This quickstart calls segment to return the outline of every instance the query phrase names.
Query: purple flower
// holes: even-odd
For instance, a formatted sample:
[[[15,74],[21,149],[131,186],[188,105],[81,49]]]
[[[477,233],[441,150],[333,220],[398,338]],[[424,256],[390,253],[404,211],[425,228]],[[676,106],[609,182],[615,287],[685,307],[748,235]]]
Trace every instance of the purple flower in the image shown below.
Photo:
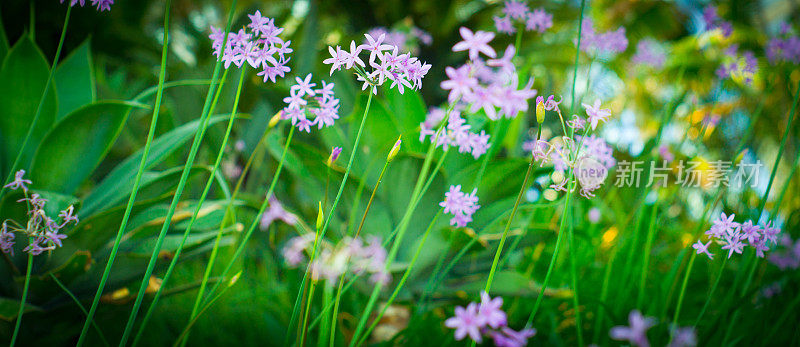
[[[31,243],[23,249],[23,252],[29,253],[31,255],[36,256],[46,251],[54,250],[57,247],[53,246],[41,247],[40,243],[46,240],[42,237],[41,237],[33,239]]]
[[[248,14],[250,21],[246,28],[251,30],[248,32],[244,27],[236,32],[228,33],[228,39],[225,43],[225,32],[212,26],[209,37],[212,41],[213,54],[221,59],[226,69],[233,65],[237,67],[242,67],[246,61],[252,68],[261,69],[256,76],[262,76],[265,83],[269,80],[275,82],[277,77],[283,77],[291,70],[287,65],[290,59],[285,56],[294,51],[290,47],[290,41],[284,41],[277,36],[285,29],[275,26],[274,19],[262,16],[259,10],[252,15]]]
[[[672,335],[671,342],[667,347],[693,347],[697,345],[697,341],[696,334],[694,327],[680,327],[682,328],[673,329],[671,332]]]
[[[477,187],[469,194],[462,193],[460,185],[454,186],[451,185],[450,189],[445,195],[445,200],[440,203],[440,206],[444,208],[444,213],[448,213],[455,216],[450,220],[450,224],[459,227],[464,227],[472,220],[471,216],[475,213],[480,206],[477,204],[478,200],[477,194]]]
[[[110,6],[114,4],[114,0],[91,0],[92,6],[96,7],[98,11],[110,11]],[[83,1],[80,2],[83,3]]]
[[[13,247],[15,243],[15,234],[8,230],[7,222],[4,221],[0,230],[0,249],[2,252],[11,254],[13,257]]]
[[[740,254],[742,253],[745,244],[741,242],[739,233],[735,234],[725,234],[725,245],[721,248],[729,250],[728,258],[730,258],[734,252]]]
[[[335,162],[338,158],[342,151],[342,148],[340,147],[333,147],[327,163],[330,165]]]
[[[459,30],[463,40],[455,44],[452,49],[455,52],[468,50],[470,59],[473,60],[477,60],[480,52],[487,56],[492,58],[496,57],[496,52],[487,44],[493,39],[495,34],[490,32],[478,31],[474,33],[466,27],[461,27]]]
[[[482,343],[482,338],[480,328],[483,326],[482,319],[478,314],[477,304],[471,302],[466,309],[460,306],[455,308],[455,316],[447,319],[444,325],[455,330],[455,339],[459,341],[468,335],[477,343]]]
[[[73,221],[77,224],[79,221],[78,217],[74,213],[74,206],[70,205],[67,209],[60,211],[58,217],[62,219],[62,227],[68,223],[72,221]]]
[[[485,291],[481,293],[481,302],[478,309],[478,315],[483,320],[483,324],[491,327],[495,329],[506,325],[507,321],[506,313],[501,309],[503,301],[502,297],[497,297],[493,299]]]
[[[25,170],[20,170],[15,173],[15,177],[13,181],[3,186],[5,188],[9,188],[13,190],[21,189],[27,193],[28,189],[27,184],[33,183],[29,180],[23,178],[26,172]]]
[[[610,337],[615,340],[624,340],[628,341],[632,344],[641,347],[648,347],[649,343],[646,334],[647,330],[655,324],[655,319],[651,317],[644,317],[637,309],[630,312],[628,319],[630,326],[614,326],[609,332]]]
[[[268,210],[263,213],[261,217],[260,224],[260,229],[265,230],[276,220],[281,220],[289,225],[295,225],[297,222],[297,216],[285,210],[280,202],[273,195],[269,197],[269,206]]]
[[[713,254],[708,251],[708,248],[711,243],[710,239],[706,244],[704,244],[699,240],[694,244],[691,246],[696,250],[696,254],[705,254],[707,255],[709,259],[713,259]]]
[[[334,125],[335,120],[339,118],[338,112],[339,108],[339,99],[335,97],[334,89],[334,84],[321,81],[321,88],[315,90],[316,83],[311,82],[312,75],[309,74],[303,79],[296,77],[297,84],[293,85],[290,89],[290,95],[282,100],[288,105],[283,110],[282,119],[291,119],[293,125],[296,125],[300,131],[310,132],[310,128],[315,125],[320,129]],[[314,115],[313,120],[308,119],[307,115]]]
[[[600,221],[601,217],[601,211],[596,207],[592,207],[588,212],[588,220],[592,223],[596,223]]]
[[[616,30],[603,33],[598,33],[594,31],[592,19],[587,18],[583,20],[582,25],[580,45],[580,49],[588,53],[596,52],[599,53],[617,53],[624,52],[629,42],[625,36],[625,28],[621,27]]]
[[[517,31],[513,24],[510,17],[506,16],[500,17],[495,15],[493,18],[496,30],[500,33],[512,34]]]
[[[552,18],[553,18],[552,14],[547,13],[543,8],[539,8],[527,14],[527,18],[525,22],[526,30],[531,31],[535,30],[540,33],[544,33],[545,31],[553,26]]]
[[[640,65],[646,65],[658,69],[662,68],[666,60],[666,54],[656,41],[648,39],[638,41],[636,54],[632,57],[632,63]]]
[[[456,69],[449,67],[444,68],[449,79],[440,83],[441,89],[450,90],[447,101],[454,102],[464,96],[472,94],[472,90],[478,86],[478,80],[470,76],[469,66],[464,65]]]
[[[605,121],[611,114],[610,109],[600,109],[601,103],[598,98],[592,105],[582,104],[585,109],[588,116],[588,122],[591,124],[592,130],[595,130],[597,125],[599,121]]]
[[[370,52],[369,62],[374,63],[376,57],[381,56],[383,51],[392,50],[393,46],[383,43],[386,35],[383,33],[380,34],[377,39],[376,39],[368,33],[364,35],[368,43],[363,44],[359,47],[366,50]]]
[[[499,331],[492,331],[490,334],[494,341],[496,347],[523,347],[528,345],[527,339],[536,335],[536,329],[524,329],[518,332],[508,327],[504,327]]]
[[[517,0],[507,0],[504,4],[503,13],[512,18],[513,19],[523,19],[527,14],[529,10],[525,2]]]

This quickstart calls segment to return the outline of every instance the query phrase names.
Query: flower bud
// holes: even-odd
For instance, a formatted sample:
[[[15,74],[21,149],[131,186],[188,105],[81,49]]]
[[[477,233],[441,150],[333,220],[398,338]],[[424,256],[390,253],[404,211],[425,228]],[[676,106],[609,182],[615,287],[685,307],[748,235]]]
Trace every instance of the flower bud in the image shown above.
[[[342,147],[333,147],[330,155],[327,161],[326,160],[326,165],[330,166],[337,160],[339,156],[342,151]]]
[[[736,165],[740,164],[746,154],[748,153],[748,149],[746,147],[743,151],[738,154],[734,161],[734,165]]]
[[[269,122],[268,125],[269,128],[272,128],[277,125],[277,124],[282,118],[283,114],[283,110],[281,110],[272,117]]]
[[[321,230],[324,220],[324,213],[322,208],[321,201],[317,203],[319,208],[317,219],[316,222],[316,228],[317,230]]]
[[[401,145],[401,137],[398,137],[397,141],[395,143],[389,153],[387,159],[388,162],[391,162],[398,153]]]
[[[535,110],[536,118],[538,123],[541,124],[544,122],[545,116],[545,107],[543,99],[540,95],[538,98],[537,96],[537,101]]]

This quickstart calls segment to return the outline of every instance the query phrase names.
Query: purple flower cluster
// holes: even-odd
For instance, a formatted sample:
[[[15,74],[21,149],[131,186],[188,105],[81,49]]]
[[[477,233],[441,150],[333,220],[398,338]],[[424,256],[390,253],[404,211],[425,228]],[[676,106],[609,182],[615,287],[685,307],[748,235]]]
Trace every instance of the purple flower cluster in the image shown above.
[[[358,76],[358,80],[363,82],[362,91],[371,86],[379,86],[387,81],[391,81],[390,88],[398,87],[398,91],[402,94],[406,88],[417,90],[422,87],[422,80],[432,65],[423,62],[409,53],[399,54],[399,46],[386,44],[386,34],[381,34],[377,38],[365,33],[366,43],[357,46],[354,40],[350,42],[350,51],[342,50],[339,46],[335,48],[328,46],[331,57],[322,62],[327,65],[331,65],[330,74],[343,68],[348,69],[355,69]],[[362,51],[369,52],[369,58],[367,62],[373,70],[369,72],[365,71],[366,63],[359,57]]]
[[[468,223],[472,221],[472,216],[478,209],[481,205],[478,205],[477,188],[474,189],[469,195],[461,191],[461,185],[452,186],[451,184],[449,191],[445,193],[445,200],[440,202],[440,206],[444,208],[444,213],[448,213],[454,216],[450,221],[450,225],[454,225],[458,227],[465,227]]]
[[[449,79],[442,82],[440,86],[445,90],[449,90],[448,100],[451,104],[462,103],[470,106],[468,112],[475,113],[481,110],[492,120],[496,120],[504,116],[508,118],[515,118],[517,114],[528,110],[528,100],[536,96],[537,90],[531,88],[533,83],[533,77],[529,80],[527,85],[517,90],[519,83],[516,68],[511,61],[515,54],[515,49],[513,45],[508,46],[502,58],[496,59],[490,59],[484,63],[479,57],[479,52],[491,58],[496,56],[495,51],[487,44],[494,37],[494,33],[480,31],[473,33],[467,28],[462,27],[460,31],[464,40],[453,46],[453,51],[469,51],[470,62],[457,68],[447,67],[446,72]]]
[[[92,6],[96,7],[98,11],[110,11],[110,7],[114,4],[114,0],[90,0]],[[85,0],[70,0],[69,6],[74,7],[76,4],[82,7],[85,6]],[[60,0],[60,3],[64,3],[65,0]]]
[[[222,53],[222,61],[226,70],[232,64],[238,67],[242,67],[246,61],[254,69],[263,69],[256,75],[263,76],[264,84],[269,80],[275,83],[277,77],[283,78],[291,69],[286,65],[290,59],[286,57],[294,50],[290,47],[291,41],[284,41],[277,36],[285,29],[275,26],[274,19],[265,17],[258,10],[253,14],[248,16],[251,22],[247,26],[248,31],[243,28],[236,32],[227,33],[227,43],[224,43],[225,37],[225,32],[212,26],[209,37],[212,41],[213,54],[219,58]]]
[[[459,306],[455,308],[455,316],[448,318],[445,322],[445,326],[455,330],[455,336],[456,340],[461,340],[468,335],[471,339],[477,343],[482,343],[484,335],[490,337],[494,340],[495,345],[501,347],[521,347],[527,345],[527,340],[536,334],[536,329],[524,329],[520,331],[515,331],[507,326],[507,315],[502,309],[502,305],[503,301],[502,297],[491,298],[486,292],[482,292],[480,304],[473,302],[469,303],[466,308]]]
[[[704,244],[699,240],[691,246],[696,250],[696,254],[705,254],[712,260],[714,254],[709,252],[708,248],[713,240],[723,245],[720,249],[728,250],[728,259],[735,253],[742,254],[743,249],[748,245],[754,248],[758,257],[764,258],[764,252],[769,250],[769,244],[776,244],[781,230],[768,221],[764,226],[755,224],[750,220],[743,223],[734,222],[734,213],[728,216],[723,212],[720,217],[714,221],[710,229],[704,233],[710,238],[708,242]]]
[[[296,84],[290,88],[290,95],[282,100],[288,105],[283,109],[282,118],[291,120],[293,126],[297,126],[302,131],[310,132],[310,127],[317,125],[319,130],[320,128],[332,126],[339,117],[338,113],[340,100],[334,96],[333,88],[335,84],[322,81],[319,89],[315,89],[317,84],[311,82],[312,74],[309,74],[303,79],[296,77]],[[313,119],[309,120],[307,115],[313,115]]]
[[[22,251],[33,255],[38,255],[46,251],[50,251],[62,246],[62,240],[68,236],[58,232],[72,222],[77,224],[79,220],[75,213],[72,205],[61,211],[58,216],[59,222],[49,217],[44,210],[47,200],[42,198],[39,194],[34,193],[28,198],[28,186],[32,182],[24,178],[25,170],[19,170],[15,175],[15,179],[3,187],[14,190],[21,189],[26,197],[17,202],[26,202],[29,220],[24,226],[12,220],[4,220],[0,229],[0,251],[13,255],[16,232],[23,233],[32,240]]]
[[[728,37],[732,34],[733,28],[731,23],[727,21],[724,21],[719,17],[716,6],[710,5],[705,7],[703,11],[703,20],[708,31],[716,29],[720,29],[724,36]]]
[[[273,194],[268,198],[269,202],[269,207],[262,215],[260,221],[260,229],[263,231],[267,230],[270,225],[276,220],[280,220],[289,225],[294,225],[297,223],[298,219],[296,215],[284,209],[283,205],[279,201]]]
[[[659,69],[663,67],[666,60],[666,53],[663,48],[656,41],[649,39],[638,41],[637,46],[636,54],[632,57],[632,62],[638,65],[649,66],[656,69]]]
[[[790,33],[791,28],[788,24],[784,23],[779,37],[770,38],[766,48],[766,54],[770,63],[774,65],[782,61],[794,64],[800,64],[800,38],[795,34]]]
[[[415,53],[419,51],[420,44],[427,46],[431,45],[433,41],[432,36],[427,32],[417,27],[412,26],[410,30],[406,31],[395,29],[390,29],[383,27],[376,27],[368,31],[367,34],[374,38],[384,35],[385,36],[384,43],[388,45],[398,47],[401,51],[405,51]],[[367,44],[369,43],[366,39],[362,44]]]
[[[322,278],[326,279],[329,284],[333,284],[350,269],[357,276],[365,273],[370,274],[370,282],[386,284],[391,280],[391,275],[385,270],[387,253],[381,244],[381,239],[372,236],[366,243],[359,238],[346,238],[336,245],[323,241],[320,252],[310,266],[312,278],[316,280]],[[306,260],[305,253],[312,252],[315,236],[312,232],[290,239],[281,253],[289,266],[296,267]]]
[[[772,252],[768,258],[769,261],[780,269],[783,270],[800,268],[800,239],[794,241],[789,235],[785,234],[780,239],[778,244],[782,248],[778,251]]]
[[[426,117],[426,121],[420,124],[420,142],[425,142],[427,136],[430,136],[430,141],[436,141],[436,146],[446,149],[451,146],[456,147],[460,153],[469,153],[476,159],[486,153],[490,146],[489,141],[490,135],[486,134],[482,129],[480,133],[470,132],[471,128],[461,116],[458,110],[451,110],[451,115],[448,117],[445,132],[436,137],[436,132],[434,129],[445,116],[445,112],[439,108],[432,108]]]
[[[725,50],[725,57],[723,62],[715,72],[720,79],[732,78],[733,79],[741,79],[745,84],[750,84],[758,69],[758,63],[752,51],[746,51],[739,55],[738,52],[738,45],[733,44]]]
[[[629,313],[628,322],[630,326],[613,326],[609,332],[610,337],[615,340],[622,340],[630,342],[632,345],[642,347],[649,347],[649,342],[646,333],[648,329],[655,325],[655,318],[643,316],[640,311],[634,310]]]
[[[586,17],[582,22],[580,45],[580,49],[585,52],[598,54],[603,53],[615,54],[625,51],[628,45],[628,41],[625,35],[625,28],[621,27],[615,30],[602,33],[596,32],[591,19]]]
[[[524,23],[526,31],[536,31],[542,33],[553,26],[553,16],[547,12],[542,8],[530,11],[528,7],[523,1],[511,0],[505,1],[503,10],[504,16],[494,16],[493,18],[497,32],[509,34],[516,32],[515,22]]]

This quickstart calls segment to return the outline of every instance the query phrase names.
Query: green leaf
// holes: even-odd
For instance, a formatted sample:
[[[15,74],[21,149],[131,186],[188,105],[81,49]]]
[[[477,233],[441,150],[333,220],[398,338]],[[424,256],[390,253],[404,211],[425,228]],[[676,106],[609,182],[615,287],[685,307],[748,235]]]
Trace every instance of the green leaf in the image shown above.
[[[85,199],[81,212],[84,216],[88,216],[105,209],[109,208],[129,195],[132,190],[133,182],[143,155],[143,148],[126,159],[112,170],[94,189]],[[195,120],[172,130],[158,137],[152,142],[149,154],[145,165],[146,169],[154,166],[163,161],[187,141],[197,130],[200,120]],[[223,116],[209,118],[209,126],[228,118]],[[157,179],[157,173],[149,174],[153,176],[148,179],[146,172],[142,184]]]
[[[55,85],[58,96],[58,101],[59,105],[56,117],[57,121],[63,118],[80,107],[91,103],[95,101],[96,96],[91,59],[89,40],[87,39],[58,65],[54,78]]]
[[[2,20],[0,20],[0,62],[2,62],[7,54],[9,49],[9,44],[5,33],[3,23],[2,25]]]
[[[23,35],[17,43],[11,48],[0,69],[0,103],[3,113],[0,119],[0,157],[4,158],[2,178],[6,176],[16,157],[21,150],[22,144],[32,122],[44,90],[49,71],[49,65],[42,53],[28,35]],[[19,168],[26,168],[30,162],[39,143],[50,129],[54,121],[57,106],[55,88],[51,85],[35,128],[20,162]]]
[[[0,298],[0,319],[8,321],[13,321],[17,317],[20,305],[20,301],[15,299],[5,298]],[[36,306],[29,304],[25,304],[24,313],[35,311],[42,311],[42,309]]]
[[[389,108],[400,125],[400,128],[403,139],[403,148],[408,151],[424,153],[426,149],[425,145],[417,140],[419,124],[425,121],[427,110],[424,101],[418,92],[414,90],[408,89],[401,95],[397,89],[384,89],[385,95]]]
[[[36,188],[69,194],[73,193],[89,176],[106,155],[116,140],[126,121],[134,104],[123,101],[102,101],[81,108],[71,113],[57,124],[45,137],[34,158],[31,170],[31,178]]]

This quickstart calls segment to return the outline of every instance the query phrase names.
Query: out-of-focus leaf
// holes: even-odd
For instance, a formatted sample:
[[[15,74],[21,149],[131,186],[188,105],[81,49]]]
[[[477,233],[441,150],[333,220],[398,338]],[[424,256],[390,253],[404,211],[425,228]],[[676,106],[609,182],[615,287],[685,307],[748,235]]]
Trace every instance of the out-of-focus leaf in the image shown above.
[[[104,209],[109,208],[129,195],[133,186],[133,182],[143,155],[143,148],[126,159],[107,175],[84,200],[81,213],[88,216]],[[144,168],[150,168],[164,160],[187,141],[197,130],[200,120],[194,120],[160,136],[152,142],[149,154]],[[153,182],[160,173],[149,173],[142,178],[142,186],[146,182]],[[209,118],[209,126],[226,118],[222,116]]]
[[[0,157],[4,158],[4,167],[2,177],[6,177],[8,171],[21,149],[23,141],[30,127],[44,90],[49,71],[49,64],[42,53],[28,35],[23,35],[17,43],[13,46],[4,60],[0,73],[0,103],[3,113],[0,119]],[[39,144],[51,127],[55,118],[57,104],[55,88],[51,85],[48,95],[43,105],[38,121],[24,152],[19,167],[23,168],[28,166]]]
[[[83,106],[94,102],[95,98],[95,85],[94,83],[89,40],[87,40],[73,51],[59,64],[54,77],[54,81],[58,96],[58,111],[56,117],[56,121],[60,120],[75,110]]]
[[[6,56],[8,52],[9,48],[9,44],[7,39],[2,21],[1,19],[0,21],[0,62],[2,62]]]
[[[106,155],[116,140],[126,121],[134,104],[122,101],[102,101],[81,108],[73,112],[60,121],[45,137],[34,158],[31,171],[31,177],[35,187],[68,194],[73,193],[78,187],[93,171]]]
[[[399,122],[400,126],[401,134],[403,138],[403,148],[408,151],[423,153],[427,147],[418,141],[418,130],[420,123],[424,122],[426,117],[427,112],[426,107],[419,93],[415,90],[407,89],[401,95],[397,89],[384,89],[385,95],[389,108]]]
[[[20,305],[20,301],[15,299],[5,298],[0,298],[0,319],[8,321],[13,321],[17,316],[19,312]],[[34,311],[42,311],[42,309],[36,306],[29,304],[25,304],[25,308],[23,313]]]

